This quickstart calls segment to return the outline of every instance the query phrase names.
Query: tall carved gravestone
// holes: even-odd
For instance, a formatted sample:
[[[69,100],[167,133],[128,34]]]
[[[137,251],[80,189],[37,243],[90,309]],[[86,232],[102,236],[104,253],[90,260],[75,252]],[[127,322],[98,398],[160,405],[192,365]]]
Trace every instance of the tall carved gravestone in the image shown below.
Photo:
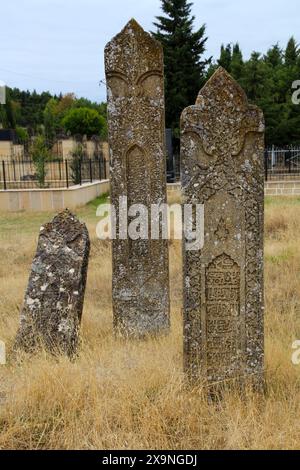
[[[166,240],[150,240],[150,205],[166,203],[166,169],[164,105],[163,54],[162,46],[140,27],[136,20],[131,20],[119,34],[108,43],[105,49],[105,61],[108,95],[109,140],[111,156],[111,201],[117,212],[116,230],[118,238],[113,241],[113,299],[114,323],[116,330],[130,336],[139,336],[160,332],[169,328],[169,302],[168,245]],[[143,204],[149,211],[148,239],[128,239],[121,226],[119,208],[127,218],[127,209],[136,204]],[[127,208],[120,202],[120,198],[127,198]],[[133,222],[129,215],[127,223]]]
[[[41,228],[36,254],[33,262],[31,272],[22,310],[20,326],[16,340],[15,349],[21,349],[27,352],[32,352],[41,346],[54,353],[62,353],[71,357],[76,355],[79,341],[79,330],[82,313],[86,282],[90,245],[89,236],[86,226],[78,221],[69,211],[65,210],[55,217],[52,221]]]
[[[201,251],[184,251],[184,310],[185,370],[192,379],[207,378],[209,383],[221,382],[235,378],[251,378],[258,386],[263,383],[264,344],[263,321],[263,225],[264,183],[263,157],[264,147],[264,120],[262,112],[256,107],[249,104],[242,89],[223,68],[219,68],[200,92],[195,105],[185,109],[181,117],[182,139],[181,143],[182,183],[185,203],[204,204],[204,245]]]

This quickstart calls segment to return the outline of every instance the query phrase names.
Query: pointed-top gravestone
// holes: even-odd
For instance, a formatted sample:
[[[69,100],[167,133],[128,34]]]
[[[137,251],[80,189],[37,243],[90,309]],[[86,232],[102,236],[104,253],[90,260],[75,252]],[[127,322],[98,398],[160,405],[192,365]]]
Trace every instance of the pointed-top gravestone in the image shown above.
[[[204,245],[201,251],[184,251],[184,303],[185,369],[192,379],[206,378],[210,383],[219,383],[227,380],[248,378],[261,385],[263,381],[264,338],[263,327],[263,230],[264,174],[263,158],[264,148],[264,120],[262,112],[256,107],[249,104],[242,89],[223,68],[219,68],[200,92],[195,105],[184,109],[181,120],[182,139],[181,144],[182,186],[185,202],[204,204]]]
[[[141,27],[133,18],[118,35],[109,42],[105,49],[105,61],[108,95],[108,121],[111,158],[111,200],[117,212],[117,239],[113,241],[113,299],[114,323],[117,330],[129,336],[141,336],[167,330],[169,325],[168,245],[166,240],[150,240],[150,205],[166,203],[166,170],[164,102],[163,55],[162,46],[147,33]],[[133,240],[128,238],[120,226],[119,205],[120,197],[127,198],[127,209],[136,204],[142,204],[149,210],[149,223],[148,240],[142,239]],[[124,216],[129,224],[132,220],[127,215],[124,207]]]
[[[33,352],[41,346],[54,353],[63,353],[71,357],[76,355],[79,338],[79,330],[82,313],[86,282],[90,244],[88,231],[85,225],[79,222],[73,214],[66,210],[58,215],[49,223],[41,227],[36,254],[32,265],[31,272],[22,310],[20,326],[16,340],[15,348],[29,352]]]

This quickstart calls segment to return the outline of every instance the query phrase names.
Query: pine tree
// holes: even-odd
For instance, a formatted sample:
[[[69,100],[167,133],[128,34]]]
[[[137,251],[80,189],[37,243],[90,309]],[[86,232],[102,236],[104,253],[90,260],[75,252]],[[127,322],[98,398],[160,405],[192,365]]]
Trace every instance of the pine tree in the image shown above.
[[[238,43],[237,43],[235,44],[234,44],[232,52],[231,69],[232,76],[238,81],[242,78],[243,74],[243,70],[244,66],[243,57],[240,47]]]
[[[231,45],[232,44],[227,44],[226,48],[223,44],[221,46],[220,57],[218,61],[218,65],[224,68],[229,73],[231,73],[232,52]]]
[[[192,4],[185,0],[162,0],[162,9],[165,15],[156,17],[156,21],[153,25],[158,29],[153,34],[156,39],[162,43],[164,50],[165,72],[166,112],[166,125],[173,129],[175,136],[179,137],[180,117],[181,113],[185,107],[195,103],[198,92],[204,83],[206,67],[211,61],[203,59],[203,55],[205,51],[205,44],[207,40],[205,36],[205,25],[202,25],[199,30],[194,31],[193,27],[195,18],[191,13]]]
[[[265,62],[269,64],[273,67],[277,67],[282,65],[283,61],[283,53],[281,49],[277,43],[276,45],[272,46],[267,52],[267,53],[264,58]]]
[[[256,52],[252,52],[250,60],[245,64],[245,76],[243,82],[243,86],[248,97],[251,102],[256,103],[263,97],[264,97],[267,89],[266,84],[266,75],[267,65],[262,62],[260,58],[260,53]]]
[[[297,64],[298,54],[298,50],[296,42],[294,38],[292,36],[288,42],[285,52],[285,65],[288,66],[294,66]]]

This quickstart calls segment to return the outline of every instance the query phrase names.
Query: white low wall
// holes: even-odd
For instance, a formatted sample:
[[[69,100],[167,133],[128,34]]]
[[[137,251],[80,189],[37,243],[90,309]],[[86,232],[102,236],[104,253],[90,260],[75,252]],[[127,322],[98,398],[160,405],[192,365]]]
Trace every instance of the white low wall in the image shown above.
[[[293,181],[287,180],[285,181],[269,181],[265,182],[265,196],[300,196],[300,181]],[[181,187],[180,183],[174,183],[172,184],[168,184],[168,193],[171,194],[176,191],[181,191]]]
[[[83,184],[82,186],[73,186],[69,189],[65,188],[55,189],[35,189],[5,190],[0,190],[0,211],[46,211],[61,210],[65,208],[74,209],[84,205],[98,197],[109,192],[110,188],[109,180]],[[300,196],[300,181],[288,181],[286,182],[280,181],[265,182],[265,196],[296,195]],[[168,184],[168,195],[181,190],[180,182],[172,184]]]
[[[7,211],[11,212],[16,211],[46,211],[61,210],[66,208],[73,209],[84,205],[102,195],[109,192],[110,187],[109,180],[83,184],[82,186],[73,186],[68,189],[67,188],[53,189],[25,189],[0,191],[0,211]]]
[[[265,195],[268,196],[300,196],[300,181],[294,181],[289,180],[285,181],[269,181],[265,183]]]

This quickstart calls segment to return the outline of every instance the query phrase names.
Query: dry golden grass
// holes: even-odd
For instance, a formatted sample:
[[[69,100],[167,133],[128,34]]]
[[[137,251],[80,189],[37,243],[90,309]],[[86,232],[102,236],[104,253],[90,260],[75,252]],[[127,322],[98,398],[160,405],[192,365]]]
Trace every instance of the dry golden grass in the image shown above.
[[[0,368],[0,449],[236,449],[295,449],[300,447],[300,368],[291,364],[292,342],[300,336],[300,199],[268,199],[266,206],[266,369],[267,391],[264,397],[248,393],[246,398],[231,390],[219,404],[208,404],[201,386],[191,389],[184,384],[182,372],[181,269],[181,253],[179,241],[170,243],[172,315],[172,330],[170,336],[140,342],[115,340],[112,333],[111,292],[111,265],[109,244],[97,240],[95,233],[96,221],[94,204],[82,209],[77,213],[88,225],[92,241],[92,247],[82,328],[82,351],[76,363],[43,355],[28,357],[18,364],[10,358],[7,365]],[[1,291],[0,304],[0,336],[10,350],[18,326],[19,314],[40,224],[49,218],[51,214],[23,215],[1,215],[0,220]]]

